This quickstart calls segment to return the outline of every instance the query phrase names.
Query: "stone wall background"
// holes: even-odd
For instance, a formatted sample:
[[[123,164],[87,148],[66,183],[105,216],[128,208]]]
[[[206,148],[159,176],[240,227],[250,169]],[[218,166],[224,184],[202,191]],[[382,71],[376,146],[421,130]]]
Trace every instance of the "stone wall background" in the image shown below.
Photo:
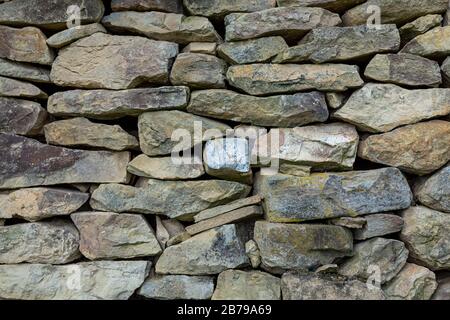
[[[450,88],[450,35],[447,0],[183,0],[133,0],[13,0],[0,3],[0,299],[410,299],[450,299]],[[185,137],[182,148],[199,151],[203,159],[182,165],[173,163],[170,154],[180,143],[171,139],[174,134]],[[277,174],[269,175],[267,158],[277,165]],[[256,143],[246,135],[253,133],[259,137]]]

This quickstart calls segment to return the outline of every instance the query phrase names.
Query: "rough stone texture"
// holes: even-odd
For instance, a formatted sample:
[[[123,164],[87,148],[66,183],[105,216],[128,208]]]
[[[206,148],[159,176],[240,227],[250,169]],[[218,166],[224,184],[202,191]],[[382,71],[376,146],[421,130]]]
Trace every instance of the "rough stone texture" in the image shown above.
[[[181,13],[183,12],[182,1],[180,0],[111,0],[111,7],[113,11],[159,11],[166,12]]]
[[[0,97],[0,132],[4,132],[23,135],[35,135],[40,134],[47,119],[47,111],[38,103],[20,99]]]
[[[97,33],[77,41],[60,51],[58,56],[52,66],[51,78],[54,83],[60,86],[74,87],[92,89],[127,89],[135,87],[142,83],[148,82],[154,84],[164,84],[168,82],[169,70],[172,61],[178,53],[178,45],[168,42],[150,40],[142,37],[128,36],[119,36]],[[149,55],[153,59],[148,59]]]
[[[400,27],[399,30],[401,38],[403,44],[407,43],[416,37],[436,27],[441,26],[443,19],[442,15],[434,14],[430,14],[425,16],[420,17],[415,20]]]
[[[424,181],[420,182],[416,185],[414,189],[414,193],[419,202],[426,206],[439,211],[450,213],[450,164],[445,167],[428,178]]]
[[[376,170],[341,173],[328,173],[314,174],[309,177],[299,177],[279,175],[271,176],[258,175],[255,187],[255,192],[264,197],[264,207],[267,220],[275,222],[300,222],[304,221],[348,216],[352,217],[362,215],[409,208],[412,201],[412,195],[407,181],[398,169],[392,168],[385,168]]]
[[[450,122],[439,120],[433,120],[399,128],[391,132],[378,135],[373,135],[362,141],[360,144],[358,152],[359,157],[375,162],[391,166],[397,167],[406,172],[422,175],[431,173],[445,165],[450,159]]]
[[[38,222],[17,224],[13,225],[0,227],[0,264],[13,264],[26,262],[31,263],[65,264],[80,258],[80,253],[78,249],[80,239],[79,234],[75,227],[72,223],[63,221],[53,221],[51,222]]]
[[[57,48],[61,48],[77,40],[91,35],[98,32],[106,33],[105,29],[101,24],[97,23],[86,25],[82,25],[67,29],[55,34],[48,39],[47,40],[47,44],[51,47]]]
[[[332,92],[328,92],[330,93],[326,93],[326,100],[329,107],[333,109],[338,109],[343,106],[346,101],[348,98],[348,96],[344,93]]]
[[[289,95],[283,95],[267,97],[256,97],[248,95],[240,94],[230,90],[213,89],[193,92],[187,110],[192,113],[213,118],[235,121],[257,125],[273,127],[293,127],[300,126],[315,122],[325,122],[328,118],[328,114],[327,105],[323,93],[316,92],[300,93]]]
[[[399,232],[403,229],[403,219],[397,215],[389,214],[373,214],[362,217],[365,222],[364,226],[360,229],[354,231],[354,238],[357,240],[365,240],[370,238],[377,237]]]
[[[259,268],[259,267],[261,263],[261,257],[259,249],[255,241],[253,240],[248,240],[245,245],[246,253],[248,257],[253,268],[255,269]]]
[[[250,271],[228,270],[219,274],[216,288],[212,297],[212,300],[280,300],[281,298],[280,278],[274,276],[260,271]]]
[[[444,81],[444,86],[448,88],[449,86],[450,88],[450,58],[446,58],[442,64],[441,67],[442,74]]]
[[[239,12],[252,12],[259,11],[272,8],[276,6],[276,0],[182,0],[188,12],[193,15],[197,15],[204,16],[212,18],[221,18],[230,13]]]
[[[329,223],[333,225],[344,227],[350,229],[361,229],[365,226],[366,222],[365,218],[363,217],[339,217],[341,218],[336,218],[329,220]]]
[[[432,300],[450,300],[450,278],[448,274],[447,275],[442,277],[438,279],[438,287],[433,296],[432,295]]]
[[[205,54],[216,55],[217,47],[217,43],[209,42],[192,42],[186,46],[182,51],[184,53],[198,53]]]
[[[25,98],[29,98],[33,99],[34,98],[43,99],[47,98],[47,94],[34,85],[24,82],[0,76],[0,96],[10,97]]]
[[[43,67],[30,64],[12,61],[6,59],[0,58],[0,75],[2,76],[19,79],[32,82],[45,83],[50,83],[50,70]]]
[[[404,46],[400,53],[408,53],[417,55],[429,58],[443,58],[447,57],[450,53],[450,41],[448,40],[450,35],[450,26],[445,27],[437,27],[423,34],[418,36],[412,40]]]
[[[410,258],[412,261],[425,266],[433,270],[444,270],[450,268],[450,249],[448,245],[450,238],[450,217],[448,214],[433,210],[420,206],[416,206],[408,209],[403,212],[402,216],[404,220],[404,227],[400,235],[401,240],[405,243],[410,252]]]
[[[124,300],[129,299],[136,289],[142,285],[148,273],[150,262],[144,261],[98,261],[59,266],[39,264],[0,265],[0,298],[9,299],[38,300]]]
[[[251,197],[237,200],[232,202],[225,205],[207,209],[197,214],[194,218],[195,222],[198,222],[216,217],[235,210],[245,207],[258,204],[262,201],[261,196],[257,195]]]
[[[285,224],[271,223],[264,221],[255,222],[254,237],[260,251],[262,263],[260,267],[273,273],[282,273],[286,270],[297,270],[314,269],[322,265],[331,263],[337,258],[348,256],[352,255],[353,243],[351,232],[341,227],[327,225],[297,224]]]
[[[36,221],[51,217],[68,215],[73,212],[77,211],[89,198],[89,194],[67,189],[57,188],[42,188],[38,187],[36,188],[21,189],[13,191],[0,193],[0,218],[8,219],[11,218],[20,218],[29,221]]]
[[[342,12],[355,6],[361,3],[365,2],[365,0],[276,0],[279,7],[289,6],[312,7],[319,7],[335,12]]]

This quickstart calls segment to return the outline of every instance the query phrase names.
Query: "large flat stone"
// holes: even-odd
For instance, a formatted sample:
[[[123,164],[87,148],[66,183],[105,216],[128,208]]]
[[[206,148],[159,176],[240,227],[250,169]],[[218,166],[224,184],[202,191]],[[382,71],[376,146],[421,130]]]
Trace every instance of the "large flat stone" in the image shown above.
[[[67,29],[53,35],[47,40],[47,44],[51,47],[56,48],[61,48],[77,40],[91,35],[98,32],[106,33],[106,29],[99,23],[92,23],[94,24],[82,25]]]
[[[179,13],[183,12],[182,0],[111,0],[111,7],[113,11],[157,11]]]
[[[275,0],[204,0],[183,0],[184,5],[189,13],[192,15],[197,15],[204,16],[216,19],[219,18],[223,18],[225,15],[236,12],[253,12],[273,8],[276,4]]]
[[[408,53],[430,58],[438,59],[447,57],[450,53],[450,42],[449,38],[450,34],[450,25],[445,27],[437,27],[423,34],[418,36],[412,40],[404,46],[400,53]]]
[[[289,6],[312,7],[319,7],[335,12],[342,12],[355,6],[361,3],[365,2],[365,0],[276,0],[279,7]]]
[[[418,184],[414,189],[414,193],[419,202],[426,206],[439,211],[450,213],[450,164],[445,167],[428,178],[424,181]]]
[[[37,87],[35,85],[21,81],[0,76],[0,97],[4,96],[5,97],[29,98],[32,99],[47,99],[47,94]]]
[[[23,135],[35,135],[40,134],[47,119],[47,112],[39,103],[20,99],[0,97],[0,132],[4,132]]]
[[[31,64],[18,62],[9,60],[8,59],[0,58],[0,75],[2,76],[19,79],[32,82],[45,83],[51,83],[50,76],[50,70],[43,67]]]

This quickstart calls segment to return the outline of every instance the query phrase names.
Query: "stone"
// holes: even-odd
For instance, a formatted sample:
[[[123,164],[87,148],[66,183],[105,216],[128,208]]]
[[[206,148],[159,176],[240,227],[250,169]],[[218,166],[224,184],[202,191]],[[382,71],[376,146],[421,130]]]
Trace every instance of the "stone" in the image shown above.
[[[49,222],[35,222],[18,224],[0,227],[0,264],[13,264],[26,262],[30,263],[63,264],[71,262],[81,257],[78,248],[80,239],[79,234],[75,227],[72,223],[63,221],[53,221]]]
[[[27,27],[19,29],[0,25],[0,38],[3,40],[0,44],[0,58],[6,58],[14,61],[35,63],[45,65],[52,65],[54,58],[54,54],[51,49],[47,46],[46,42],[47,38],[42,31],[34,27]],[[1,20],[1,16],[4,12],[0,9],[0,22]],[[6,4],[0,5],[0,7]]]
[[[16,26],[25,26],[30,25],[37,26],[41,28],[56,30],[63,30],[76,23],[85,24],[99,21],[103,15],[105,9],[102,0],[16,0],[0,4],[0,24]],[[76,6],[83,9],[79,11],[79,20],[75,22],[77,10],[71,10],[71,6]]]
[[[156,238],[153,230],[142,215],[130,214],[120,214],[108,212],[79,212],[71,215],[72,220],[76,226],[80,233],[80,250],[82,254],[90,260],[113,259],[124,259],[140,257],[153,256],[160,254],[162,250]]]
[[[173,85],[184,85],[194,89],[220,89],[226,87],[225,82],[227,66],[226,62],[214,56],[208,54],[192,53],[182,53],[177,56],[170,75],[170,80]]]
[[[102,211],[123,212],[135,212],[140,213],[165,215],[171,218],[176,218],[182,220],[192,220],[193,215],[203,210],[230,202],[237,199],[246,197],[250,191],[250,187],[246,185],[235,182],[217,180],[175,181],[165,181],[149,179],[146,185],[141,187],[135,187],[116,184],[107,184],[101,185],[93,192],[90,203],[93,209]]]
[[[146,279],[142,286],[138,291],[138,295],[143,296],[147,298],[161,300],[177,300],[181,299],[186,300],[202,300],[209,299],[212,297],[214,290],[214,278],[209,276],[197,276],[175,275],[152,275]]]
[[[435,89],[417,89],[413,90],[407,89],[391,84],[383,84],[369,83],[359,90],[353,93],[345,105],[333,114],[333,118],[354,124],[362,131],[375,133],[386,132],[401,126],[415,123],[429,119],[450,114],[450,90],[437,88]]]
[[[265,97],[256,97],[248,95],[240,94],[230,90],[214,89],[210,90],[193,91],[190,102],[187,108],[188,112],[203,116],[219,119],[228,120],[262,126],[275,127],[294,127],[316,122],[325,122],[328,118],[328,111],[326,102],[323,93],[317,92],[298,93],[291,95],[284,95]]]
[[[251,197],[237,200],[232,202],[225,205],[215,207],[202,211],[196,215],[195,215],[194,219],[196,223],[216,217],[242,208],[259,204],[262,200],[259,194]]]
[[[156,273],[163,274],[207,275],[218,274],[228,269],[232,269],[242,267],[248,265],[249,261],[245,253],[245,245],[239,233],[237,225],[226,225],[221,227],[204,232],[186,240],[179,244],[166,248],[156,263]]]
[[[284,300],[385,300],[385,296],[382,290],[375,286],[369,286],[364,282],[354,279],[350,279],[337,275],[328,275],[309,273],[296,273],[291,272],[283,274],[281,281],[281,289]]]
[[[231,13],[238,12],[254,12],[272,8],[276,6],[275,0],[211,0],[182,0],[188,12],[192,15],[197,15],[209,17],[215,19],[222,18],[227,15]]]
[[[159,11],[166,12],[181,13],[183,12],[183,8],[181,0],[111,0],[111,7],[113,11]]]
[[[383,290],[389,300],[430,300],[437,287],[436,277],[434,273],[426,268],[411,263],[407,263],[397,276],[384,286]]]
[[[195,145],[214,137],[220,137],[224,136],[227,130],[232,130],[229,126],[213,120],[179,111],[156,111],[142,114],[139,117],[138,125],[141,150],[146,154],[150,156],[159,156],[168,155],[176,151],[187,150]],[[211,136],[206,133],[210,132]]]
[[[182,44],[187,44],[191,42],[222,42],[221,38],[215,30],[214,27],[208,19],[203,17],[191,16],[187,17],[181,14],[157,12],[158,11],[144,12],[124,11],[126,12],[114,12],[102,19],[102,24],[109,30],[116,32],[129,32],[145,36],[157,40],[171,41]]]
[[[281,163],[279,166],[279,173],[296,176],[303,177],[305,177],[310,176],[311,172],[311,167],[309,166],[305,166],[294,164],[285,163]]]
[[[447,273],[447,275],[446,276],[439,278],[438,279],[438,286],[432,297],[432,300],[449,300],[450,296],[450,278]]]
[[[45,137],[48,144],[54,145],[74,147],[87,147],[107,149],[117,151],[121,151],[129,149],[136,149],[140,146],[138,140],[124,130],[118,125],[110,125],[94,123],[85,118],[72,118],[67,120],[60,120],[48,124],[44,126]]]
[[[18,62],[0,58],[0,76],[3,76],[32,82],[43,83],[51,83],[50,76],[50,70],[43,67],[25,63]]]
[[[73,90],[58,92],[50,96],[48,102],[48,112],[58,117],[76,117],[80,116],[90,118],[104,120],[116,119],[128,116],[137,116],[145,112],[163,110],[184,109],[188,103],[189,97],[189,89],[186,87],[167,87],[156,88],[142,88],[116,91],[106,90]]]
[[[216,287],[211,300],[281,300],[281,294],[280,279],[274,276],[264,272],[258,271],[227,270],[219,274]]]
[[[428,207],[440,211],[450,213],[450,164],[448,165],[427,179],[423,183],[419,183],[414,189],[414,193],[419,202]]]
[[[401,53],[408,53],[417,55],[428,58],[437,59],[442,58],[446,58],[450,53],[450,41],[448,40],[450,33],[450,25],[445,27],[437,27],[423,34],[418,36],[406,44],[400,52]]]
[[[89,198],[89,194],[72,190],[60,188],[49,188],[38,187],[34,188],[30,188],[4,192],[0,193],[0,218],[8,219],[15,218],[24,219],[28,221],[36,221],[52,217],[68,215],[78,210],[83,204],[87,202]]]
[[[198,53],[205,54],[216,55],[217,45],[217,43],[213,42],[192,42],[187,45],[187,46],[183,48],[182,53]]]
[[[365,2],[365,0],[276,0],[279,7],[299,6],[302,7],[319,7],[335,12],[343,12],[361,3]]]
[[[246,253],[250,261],[252,268],[256,269],[260,267],[261,261],[261,257],[259,249],[255,241],[254,240],[250,240],[246,242],[245,247]]]
[[[370,136],[361,142],[358,151],[358,156],[369,161],[399,168],[406,172],[421,175],[425,175],[433,172],[439,169],[447,163],[450,159],[450,122],[439,120],[433,120],[399,128],[391,132],[377,135]]]
[[[441,69],[444,81],[444,87],[450,87],[450,58],[446,58],[442,64],[441,67]]]
[[[332,219],[329,222],[330,224],[343,227],[350,229],[357,229],[355,230],[362,229],[366,224],[366,222],[365,217],[342,217],[338,218]]]
[[[0,76],[0,97],[4,96],[5,97],[29,98],[34,99],[47,99],[47,94],[37,87],[29,83],[24,82]]]
[[[408,54],[391,54],[381,55],[375,55],[366,68],[364,75],[368,78],[381,82],[393,83],[395,84],[409,86],[416,86],[420,87],[424,86],[429,87],[438,87],[442,81],[441,73],[439,64],[436,62],[419,56]]]
[[[408,252],[403,242],[397,240],[380,238],[375,238],[358,243],[354,246],[354,255],[339,266],[339,273],[348,277],[357,277],[361,279],[366,280],[374,276],[374,270],[379,270],[379,279],[375,279],[383,284],[394,278],[404,266],[408,258]]]
[[[156,238],[158,241],[158,242],[163,250],[166,248],[167,241],[170,239],[170,234],[162,223],[162,221],[160,217],[158,216],[155,217],[156,223]]]
[[[410,259],[411,261],[426,267],[432,270],[445,270],[450,268],[450,249],[448,245],[450,238],[450,216],[446,213],[439,212],[422,206],[415,206],[403,211],[402,216],[404,220],[404,227],[401,232],[400,238],[406,245],[410,252]]]
[[[36,264],[0,265],[0,298],[6,299],[37,300],[127,300],[132,296],[136,289],[142,285],[148,273],[151,263],[147,261],[96,261],[60,266]]]
[[[101,33],[96,33],[88,37],[78,40],[60,51],[58,56],[52,66],[51,77],[53,83],[60,86],[93,89],[126,89],[133,88],[143,83],[164,84],[168,83],[170,65],[178,53],[178,45],[170,42],[157,41],[135,36],[120,36]],[[149,55],[153,59],[148,59]]]
[[[217,50],[219,56],[230,64],[245,64],[271,62],[269,61],[281,52],[289,48],[284,39],[280,36],[276,36],[274,37],[267,37],[235,42],[227,42],[220,45]]]
[[[306,64],[302,65],[290,64],[283,65],[275,64],[253,64],[251,65],[236,65],[229,68],[227,74],[227,78],[230,85],[251,95],[264,95],[284,93],[295,93],[298,91],[318,90],[323,91],[345,91],[349,89],[361,87],[364,83],[359,74],[359,70],[358,66],[337,64],[313,65]]]
[[[264,221],[255,221],[254,238],[260,251],[261,257],[261,267],[269,272],[279,274],[286,270],[299,270],[314,269],[322,265],[328,264],[332,263],[335,259],[352,255],[353,241],[351,232],[341,227],[326,225],[300,224],[288,224],[272,223]]]
[[[20,99],[0,97],[0,132],[4,132],[25,135],[36,135],[40,134],[47,119],[47,112],[39,103]]]
[[[10,189],[27,187],[73,183],[126,183],[128,179],[126,167],[130,159],[130,152],[122,152],[94,151],[77,150],[43,144],[35,140],[10,134],[0,133],[0,145],[4,151],[0,155],[0,189]]]
[[[169,247],[178,244],[191,238],[191,237],[187,232],[183,232],[183,233],[178,234],[169,239],[166,244],[166,247]]]
[[[345,13],[342,18],[344,25],[358,25],[365,24],[372,21],[374,13],[378,13],[381,14],[381,21],[376,23],[386,24],[393,23],[400,25],[404,24],[424,15],[438,13],[442,13],[446,11],[448,6],[448,0],[369,0],[364,3],[352,8]],[[380,8],[375,11],[374,7]]]
[[[48,46],[55,48],[61,48],[68,45],[73,42],[80,39],[91,35],[98,32],[103,33],[107,32],[105,28],[99,23],[92,23],[94,24],[82,25],[67,29],[59,32],[47,39]]]
[[[436,27],[441,26],[443,19],[442,15],[436,14],[430,14],[418,18],[411,22],[406,24],[399,28],[400,36],[401,36],[402,44],[406,44],[407,43],[416,37]]]
[[[328,92],[330,93],[326,93],[326,100],[329,107],[333,109],[338,109],[344,105],[348,98],[348,97],[345,93],[333,92]]]
[[[367,215],[362,218],[366,221],[362,229],[354,230],[354,238],[357,240],[365,240],[371,238],[378,237],[391,234],[396,233],[401,231],[403,227],[403,219],[397,215],[391,214],[374,214],[370,215]]]
[[[326,27],[314,29],[303,38],[296,46],[288,48],[279,54],[273,59],[273,63],[286,63],[311,62],[315,63],[336,62],[340,62],[358,59],[362,60],[369,57],[374,54],[379,53],[397,51],[400,49],[400,37],[398,29],[395,25],[382,25],[377,28],[373,28],[364,24],[363,26],[347,27]]]
[[[298,40],[309,31],[315,28],[340,25],[342,22],[338,14],[335,14],[321,8],[293,7],[279,7],[251,13],[235,13],[228,15],[225,19],[226,41],[232,41],[245,40],[268,36],[281,36],[288,40]]]
[[[314,272],[314,273],[319,274],[337,274],[338,272],[338,265],[336,264],[330,264],[319,267]]]
[[[351,217],[394,210],[406,209],[411,205],[412,195],[407,180],[397,168],[385,168],[375,170],[340,173],[324,173],[314,174],[309,177],[298,177],[282,175],[268,176],[257,175],[254,192],[264,197],[263,207],[265,211],[266,217],[269,221],[290,223],[341,217]]]

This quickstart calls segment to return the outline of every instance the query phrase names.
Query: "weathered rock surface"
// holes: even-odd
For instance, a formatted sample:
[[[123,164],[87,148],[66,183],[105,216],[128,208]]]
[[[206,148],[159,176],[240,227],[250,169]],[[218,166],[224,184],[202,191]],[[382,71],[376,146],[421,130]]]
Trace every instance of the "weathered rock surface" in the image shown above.
[[[230,85],[247,93],[253,95],[264,95],[302,91],[306,91],[315,89],[322,91],[345,91],[348,89],[361,87],[364,83],[359,74],[359,70],[357,66],[337,64],[313,65],[302,65],[288,64],[284,65],[272,64],[255,64],[251,65],[238,65],[232,66],[228,69],[227,76]]]
[[[366,0],[276,0],[279,7],[289,6],[312,7],[319,7],[335,12],[342,12],[355,6],[365,1]]]
[[[179,13],[183,12],[182,0],[111,0],[111,7],[113,11],[157,11]]]
[[[0,58],[0,75],[2,76],[19,79],[32,82],[45,83],[50,83],[50,70],[43,67],[25,63],[18,62]]]
[[[219,274],[216,288],[212,297],[212,300],[280,300],[281,298],[280,278],[278,278],[265,272],[257,271],[227,270]]]
[[[119,36],[97,33],[77,41],[60,51],[58,56],[52,66],[51,78],[54,83],[60,86],[74,87],[92,89],[127,89],[135,87],[144,82],[155,84],[164,84],[168,82],[170,65],[178,52],[178,44],[167,42],[150,40],[142,37],[128,36]],[[148,59],[149,55],[153,59]]]
[[[443,58],[447,57],[450,53],[450,41],[448,40],[450,35],[450,26],[445,27],[437,27],[423,34],[418,36],[412,40],[404,46],[400,53],[408,53],[417,55],[429,58]]]
[[[264,207],[267,220],[275,222],[299,222],[303,221],[348,216],[356,216],[409,208],[412,201],[412,195],[406,179],[398,169],[392,168],[385,168],[376,170],[341,173],[330,173],[314,174],[309,177],[299,177],[279,175],[271,176],[257,175],[256,193],[264,197]]]
[[[329,223],[333,225],[344,227],[350,229],[361,229],[365,226],[366,222],[366,220],[362,217],[339,217],[341,218],[336,218],[329,220]]]
[[[216,55],[217,47],[217,43],[211,42],[192,42],[183,48],[182,52],[185,53],[196,53],[207,54]]]
[[[61,48],[77,40],[91,35],[98,32],[106,33],[105,29],[101,24],[97,23],[86,25],[82,25],[67,29],[55,34],[47,39],[47,44],[51,47],[57,48]]]
[[[197,15],[204,16],[212,18],[221,18],[230,13],[239,12],[253,12],[273,8],[276,4],[276,0],[211,0],[199,0],[184,0],[183,2],[186,8],[191,15]]]
[[[428,31],[433,28],[440,26],[443,20],[443,16],[436,14],[430,14],[425,16],[420,17],[415,20],[400,27],[399,30],[401,38],[403,44],[407,43],[416,37]]]
[[[216,217],[224,214],[241,208],[259,204],[262,200],[260,196],[256,195],[251,197],[237,200],[232,202],[225,205],[219,206],[213,208],[207,209],[197,214],[194,218],[195,222],[198,222]]]
[[[144,281],[150,267],[150,262],[146,261],[98,261],[59,266],[35,264],[0,265],[0,298],[11,299],[36,300],[45,300],[49,299],[58,300],[127,300]]]
[[[13,264],[25,262],[32,263],[65,264],[80,258],[80,253],[78,249],[79,243],[79,234],[74,225],[71,223],[63,221],[54,221],[50,222],[39,222],[18,224],[0,227],[0,264]]]
[[[433,120],[399,128],[391,132],[378,135],[372,135],[360,143],[358,153],[359,157],[378,163],[396,167],[407,172],[422,175],[431,173],[445,165],[450,159],[450,122],[439,120]]]
[[[0,97],[0,132],[4,132],[25,135],[36,135],[42,132],[42,128],[47,120],[47,111],[38,103],[20,99]]]
[[[45,185],[51,185],[69,183],[126,183],[128,179],[126,167],[130,159],[129,152],[116,153],[105,151],[92,151],[76,150],[42,144],[35,140],[10,134],[0,134],[0,144],[4,151],[0,153],[0,174],[2,178],[0,182],[0,189],[9,189]]]
[[[450,296],[450,278],[448,274],[447,275],[442,277],[438,278],[438,287],[432,297],[432,300],[449,300]]]
[[[354,231],[354,238],[357,240],[365,240],[371,238],[378,237],[394,233],[400,232],[403,227],[403,219],[397,215],[391,214],[373,214],[362,217],[365,222],[364,226],[360,229]]]
[[[261,261],[261,257],[259,249],[255,241],[253,240],[248,240],[245,245],[246,253],[250,261],[252,268],[256,269],[260,267]]]
[[[326,93],[326,100],[329,107],[333,109],[338,109],[343,106],[346,101],[348,98],[347,94],[343,93],[335,92],[328,92],[330,93]]]
[[[420,183],[414,189],[414,193],[419,202],[426,206],[439,211],[446,212],[450,213],[450,164],[445,167],[427,179],[427,180]]]
[[[47,98],[47,94],[37,87],[29,83],[24,82],[17,80],[4,77],[0,76],[0,96],[10,97],[25,98],[29,98],[33,99],[34,98],[43,99]]]

